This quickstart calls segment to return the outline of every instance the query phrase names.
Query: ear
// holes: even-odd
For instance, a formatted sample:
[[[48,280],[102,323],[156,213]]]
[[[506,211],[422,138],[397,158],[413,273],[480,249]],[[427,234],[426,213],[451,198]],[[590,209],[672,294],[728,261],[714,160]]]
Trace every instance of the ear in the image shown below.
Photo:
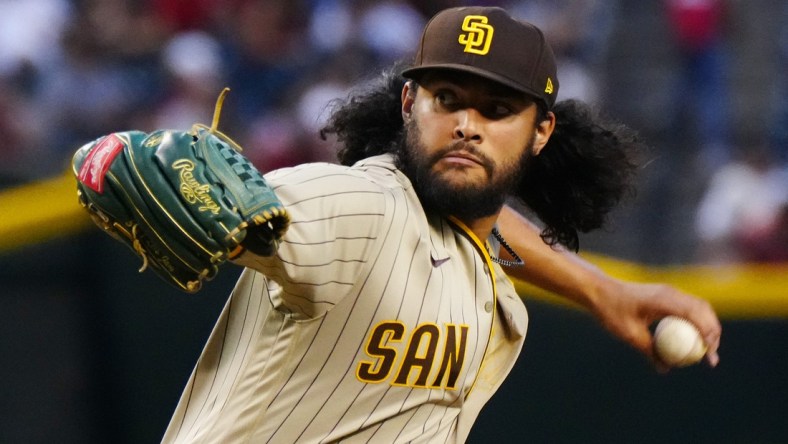
[[[555,127],[556,118],[554,112],[547,112],[546,118],[538,123],[535,127],[533,150],[533,155],[538,155],[547,143]]]
[[[401,95],[401,100],[402,106],[401,111],[403,120],[409,119],[411,114],[415,99],[415,94],[412,88],[412,81],[407,81],[403,87]]]

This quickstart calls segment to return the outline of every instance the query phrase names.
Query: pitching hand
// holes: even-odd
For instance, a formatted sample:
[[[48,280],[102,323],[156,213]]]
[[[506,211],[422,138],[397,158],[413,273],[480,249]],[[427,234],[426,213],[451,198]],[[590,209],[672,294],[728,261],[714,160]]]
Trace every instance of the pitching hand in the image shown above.
[[[631,345],[653,360],[659,369],[666,371],[669,367],[658,359],[654,353],[651,327],[655,322],[668,315],[673,315],[685,318],[697,326],[708,348],[705,359],[709,366],[714,367],[719,363],[718,351],[721,335],[721,324],[713,308],[707,301],[688,294],[669,285],[620,281],[615,281],[615,285],[610,285],[605,293],[604,302],[595,305],[593,311],[603,326],[615,335]]]

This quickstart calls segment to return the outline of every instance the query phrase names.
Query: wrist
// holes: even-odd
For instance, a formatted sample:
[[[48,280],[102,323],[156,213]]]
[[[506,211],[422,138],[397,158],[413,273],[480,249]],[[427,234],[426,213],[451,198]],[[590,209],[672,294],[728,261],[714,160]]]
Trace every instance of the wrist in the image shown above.
[[[575,301],[580,304],[593,313],[597,313],[603,308],[609,308],[611,303],[610,300],[615,294],[619,293],[622,283],[623,282],[601,273],[592,273],[586,280],[584,285],[579,286],[579,291]]]

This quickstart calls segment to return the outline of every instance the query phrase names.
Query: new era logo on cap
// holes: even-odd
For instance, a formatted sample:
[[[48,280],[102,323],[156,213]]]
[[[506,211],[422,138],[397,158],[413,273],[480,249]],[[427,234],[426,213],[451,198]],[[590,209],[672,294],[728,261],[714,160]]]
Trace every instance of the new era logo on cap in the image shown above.
[[[462,71],[481,76],[527,94],[542,102],[549,110],[555,102],[558,88],[554,55],[541,30],[529,23],[512,18],[505,10],[497,7],[461,7],[442,10],[430,20],[424,30],[414,65],[401,74],[407,78],[417,79],[427,71],[441,69]]]
[[[544,92],[548,94],[552,94],[554,91],[554,89],[551,78],[549,77],[548,76],[546,83],[546,84]]]

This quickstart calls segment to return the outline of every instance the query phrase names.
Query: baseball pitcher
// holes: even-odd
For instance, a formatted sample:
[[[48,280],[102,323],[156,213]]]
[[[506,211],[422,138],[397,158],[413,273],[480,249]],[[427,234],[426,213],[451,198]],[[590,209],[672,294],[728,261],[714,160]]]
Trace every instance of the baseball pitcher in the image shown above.
[[[260,174],[217,129],[219,106],[212,127],[196,126],[189,131],[128,132],[111,134],[80,148],[73,160],[81,201],[99,226],[123,242],[164,279],[186,291],[195,291],[227,261],[245,267],[192,373],[162,441],[170,443],[464,442],[479,412],[507,376],[521,350],[528,325],[528,312],[505,273],[535,273],[529,258],[562,254],[548,246],[577,248],[577,233],[600,227],[606,214],[629,188],[634,165],[631,152],[639,144],[629,128],[601,123],[582,103],[555,103],[559,87],[555,58],[540,29],[512,18],[501,8],[467,7],[443,10],[426,25],[414,63],[403,71],[388,72],[374,88],[363,90],[335,111],[324,132],[341,140],[340,164],[307,164]],[[532,208],[545,224],[541,240],[549,252],[504,239],[522,229],[503,204],[515,198]],[[652,303],[647,300],[596,312],[618,335],[627,336],[622,325]],[[546,264],[545,280],[557,286],[563,275]],[[718,325],[704,330],[718,338]]]

